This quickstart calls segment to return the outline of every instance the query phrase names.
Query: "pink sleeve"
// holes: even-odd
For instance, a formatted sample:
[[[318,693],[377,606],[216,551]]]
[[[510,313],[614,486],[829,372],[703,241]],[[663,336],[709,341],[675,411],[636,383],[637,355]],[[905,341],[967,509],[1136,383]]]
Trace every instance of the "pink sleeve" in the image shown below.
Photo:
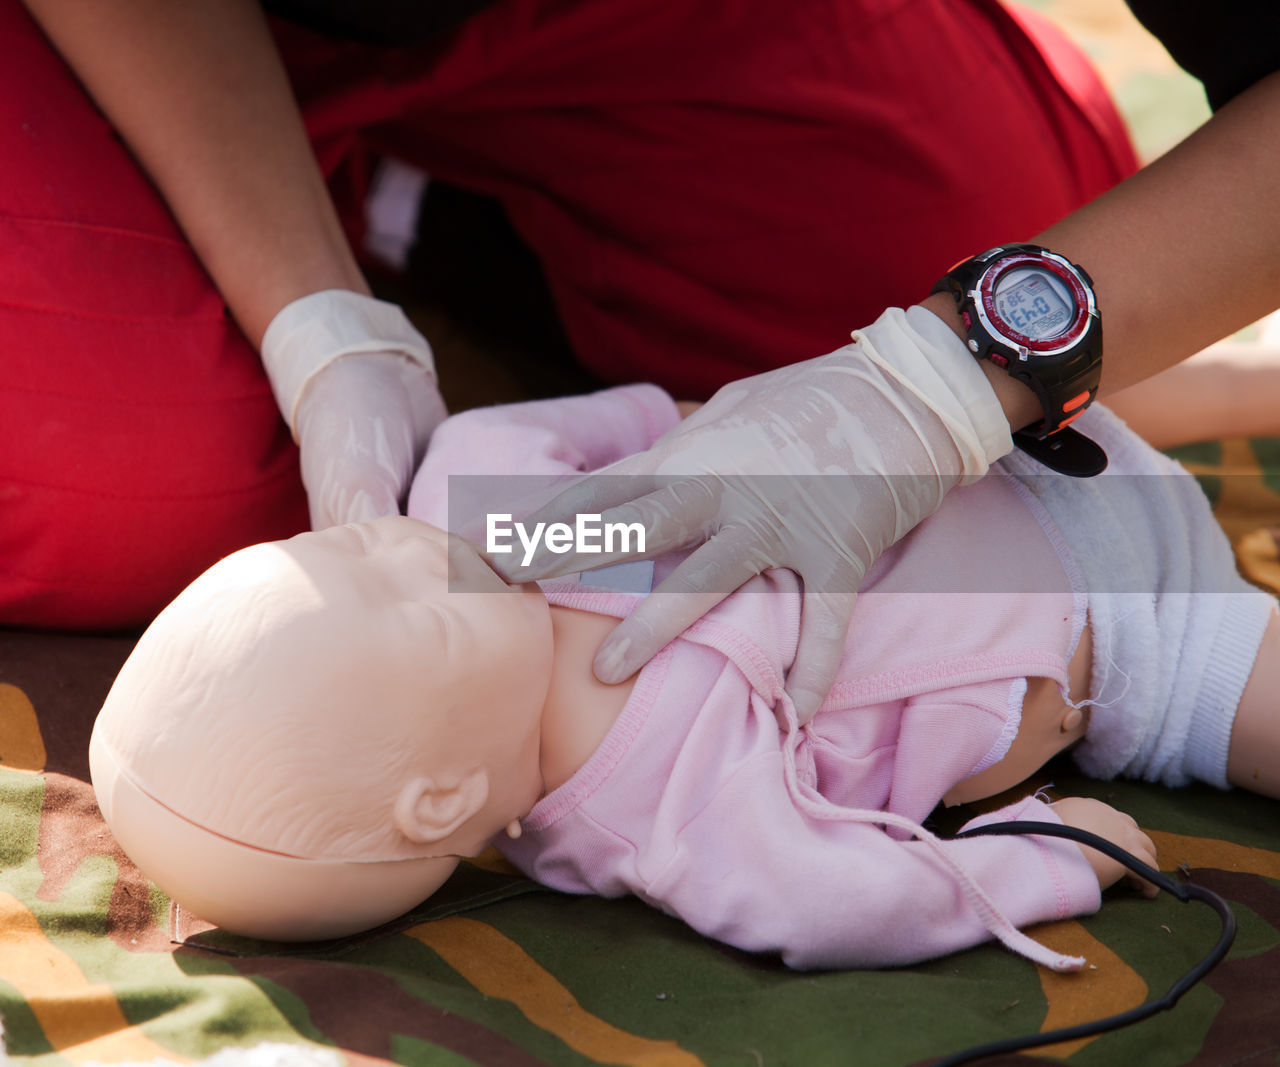
[[[672,398],[657,386],[644,384],[619,387],[585,395],[473,409],[448,418],[435,432],[411,489],[408,514],[446,527],[448,476],[452,475],[509,475],[538,480],[540,485],[578,473],[596,470],[647,448],[681,419]]]
[[[669,864],[640,890],[641,894],[710,936],[747,950],[779,952],[790,967],[878,967],[909,964],[979,944],[993,936],[970,891],[976,885],[1007,921],[1017,927],[1092,912],[1101,903],[1097,880],[1079,848],[1071,842],[1047,838],[994,837],[930,844],[921,840],[899,840],[869,821],[850,819],[848,809],[831,809],[820,818],[794,804],[779,784],[777,769],[760,762],[740,768],[710,803],[680,830]],[[1042,802],[1029,798],[996,814],[993,818],[1061,821]],[[939,848],[967,874],[968,886],[943,861]]]

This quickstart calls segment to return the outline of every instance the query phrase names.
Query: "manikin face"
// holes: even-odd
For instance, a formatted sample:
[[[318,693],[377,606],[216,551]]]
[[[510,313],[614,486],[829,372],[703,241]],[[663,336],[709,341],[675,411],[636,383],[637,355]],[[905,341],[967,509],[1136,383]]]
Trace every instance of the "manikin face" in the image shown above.
[[[293,566],[279,566],[282,597],[290,586],[297,597],[319,597],[328,616],[312,633],[309,626],[300,635],[315,643],[299,651],[312,662],[331,653],[343,659],[345,650],[366,646],[380,670],[403,677],[406,683],[422,679],[422,667],[429,667],[430,688],[464,704],[474,704],[495,686],[505,692],[511,675],[534,669],[549,647],[549,618],[545,599],[536,585],[509,586],[481,558],[471,544],[414,519],[395,517],[362,524],[334,527],[268,547],[286,554]]]
[[[508,586],[463,542],[417,520],[395,517],[313,533],[240,551],[208,571],[155,621],[118,680],[98,722],[104,740],[139,787],[186,820],[245,845],[307,859],[374,861],[478,851],[494,832],[528,811],[542,791],[538,757],[540,717],[552,666],[550,611],[537,586]],[[455,825],[437,811],[432,798],[480,775],[484,783],[468,793],[468,818]]]

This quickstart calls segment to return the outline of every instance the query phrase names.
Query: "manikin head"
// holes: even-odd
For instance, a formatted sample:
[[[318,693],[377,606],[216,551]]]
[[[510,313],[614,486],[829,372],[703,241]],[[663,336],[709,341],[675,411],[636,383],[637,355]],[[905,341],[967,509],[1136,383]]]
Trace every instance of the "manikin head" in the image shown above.
[[[541,793],[538,729],[553,664],[548,604],[536,586],[508,586],[463,542],[417,520],[394,517],[247,548],[214,565],[158,616],[122,669],[100,713],[90,747],[93,780],[105,818],[128,855],[173,898],[210,922],[247,935],[289,940],[341,936],[393,918],[438,889],[462,856],[475,855],[500,830],[529,811]]]

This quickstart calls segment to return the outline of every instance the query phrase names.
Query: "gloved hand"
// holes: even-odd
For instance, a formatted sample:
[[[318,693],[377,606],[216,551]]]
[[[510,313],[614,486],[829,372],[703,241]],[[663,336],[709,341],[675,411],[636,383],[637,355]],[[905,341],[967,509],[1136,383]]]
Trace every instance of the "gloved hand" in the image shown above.
[[[300,447],[303,482],[307,491],[313,529],[397,513],[431,433],[447,413],[438,389],[430,346],[399,307],[349,290],[325,290],[296,300],[278,312],[263,337],[262,355],[278,404]]]
[[[791,568],[804,582],[800,639],[786,685],[801,723],[808,721],[825,698],[840,662],[857,588],[874,559],[938,506],[951,486],[977,478],[1012,447],[1008,422],[976,360],[948,327],[928,310],[889,309],[872,327],[854,333],[855,343],[824,357],[725,385],[695,414],[643,452],[577,482],[525,522],[572,522],[575,514],[601,514],[601,522],[641,523],[646,532],[646,557],[699,545],[612,633],[596,655],[595,674],[606,683],[620,682],[738,586],[768,567]],[[512,566],[515,555],[492,560],[509,580],[524,581],[604,566],[622,558],[620,553],[585,556],[549,555],[545,549],[525,568]]]

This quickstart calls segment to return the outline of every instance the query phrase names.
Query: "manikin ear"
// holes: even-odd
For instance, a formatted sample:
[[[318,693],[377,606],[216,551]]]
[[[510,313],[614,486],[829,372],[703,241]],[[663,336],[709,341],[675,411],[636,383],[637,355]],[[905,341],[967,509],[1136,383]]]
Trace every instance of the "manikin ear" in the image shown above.
[[[394,815],[397,826],[406,837],[417,843],[428,844],[446,839],[484,807],[489,795],[488,773],[482,768],[477,768],[459,777],[417,777],[402,786],[396,800]]]

